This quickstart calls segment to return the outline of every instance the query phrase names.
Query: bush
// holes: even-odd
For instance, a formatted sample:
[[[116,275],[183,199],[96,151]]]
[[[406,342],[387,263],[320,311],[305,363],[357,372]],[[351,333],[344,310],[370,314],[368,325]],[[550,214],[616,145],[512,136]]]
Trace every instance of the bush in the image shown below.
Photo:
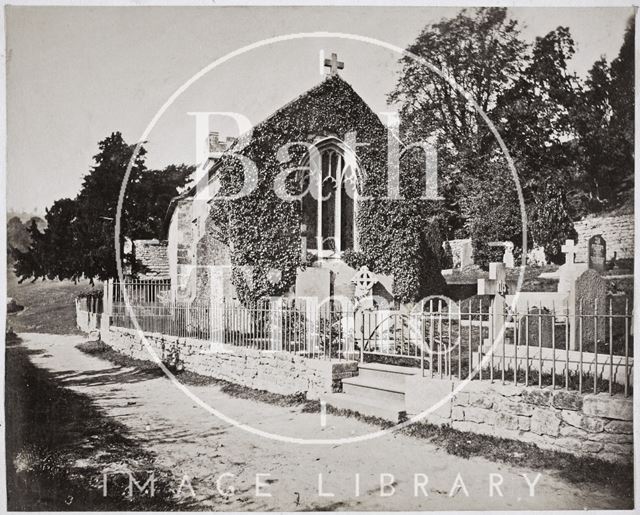
[[[486,165],[483,177],[474,180],[468,190],[468,195],[463,201],[463,206],[467,227],[472,240],[474,263],[487,270],[490,262],[501,262],[504,252],[503,247],[491,247],[488,243],[502,241],[510,241],[514,243],[514,256],[520,255],[522,248],[522,219],[519,200],[512,177],[506,169],[495,162],[491,162]]]
[[[532,238],[536,244],[544,248],[547,259],[552,263],[560,264],[564,263],[564,256],[561,251],[561,247],[567,239],[574,239],[578,237],[568,212],[566,196],[561,186],[546,183],[535,197],[531,212],[530,229]]]

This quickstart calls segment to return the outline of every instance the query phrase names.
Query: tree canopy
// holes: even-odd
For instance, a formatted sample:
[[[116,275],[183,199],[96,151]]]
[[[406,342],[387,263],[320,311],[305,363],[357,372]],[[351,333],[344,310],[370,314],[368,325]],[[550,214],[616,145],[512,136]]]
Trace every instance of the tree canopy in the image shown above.
[[[427,26],[407,50],[440,68],[444,78],[408,55],[400,59],[402,69],[388,101],[400,108],[402,138],[409,142],[435,137],[438,141],[438,177],[445,199],[447,237],[473,237],[477,263],[484,265],[499,255],[500,250],[486,247],[493,239],[510,240],[522,246],[522,222],[510,170],[495,137],[467,98],[472,98],[494,124],[513,158],[525,204],[532,243],[543,246],[549,258],[556,260],[560,254],[558,242],[574,235],[571,221],[586,213],[617,206],[632,186],[633,168],[633,19],[629,23],[619,55],[610,65],[603,58],[596,62],[585,80],[569,72],[569,63],[575,52],[573,40],[568,27],[559,27],[529,43],[523,39],[518,21],[509,18],[508,9],[496,7],[462,11],[455,17]],[[468,97],[456,91],[447,80],[453,80],[464,89]],[[517,202],[512,209],[502,205],[503,201]]]
[[[118,198],[127,167],[136,146],[127,144],[119,132],[115,132],[98,143],[99,151],[94,157],[95,164],[84,178],[80,192],[74,199],[67,198],[58,200],[45,212],[46,228],[42,232],[34,221],[28,229],[31,242],[27,250],[14,249],[15,273],[23,280],[40,278],[77,280],[83,277],[91,279],[104,279],[116,276],[115,223]],[[125,238],[136,239],[158,238],[161,234],[163,221],[170,201],[186,183],[194,168],[189,165],[171,165],[162,170],[147,170],[145,163],[146,151],[142,146],[134,163],[124,197],[121,216],[121,250]]]

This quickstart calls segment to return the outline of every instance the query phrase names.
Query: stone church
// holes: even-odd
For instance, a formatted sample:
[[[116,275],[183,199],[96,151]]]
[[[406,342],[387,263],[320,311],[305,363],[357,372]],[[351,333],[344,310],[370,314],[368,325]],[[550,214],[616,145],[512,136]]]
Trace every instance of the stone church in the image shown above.
[[[247,301],[270,296],[326,298],[331,295],[353,298],[363,286],[368,293],[393,300],[393,278],[391,274],[373,274],[345,257],[358,255],[362,241],[375,241],[376,231],[364,231],[359,220],[375,220],[376,204],[370,201],[376,194],[385,195],[387,186],[387,127],[345,80],[338,75],[335,55],[326,62],[332,71],[317,85],[282,107],[252,129],[250,133],[237,139],[223,152],[216,152],[199,168],[199,177],[193,186],[172,201],[167,218],[167,253],[173,298],[178,301]],[[250,184],[245,171],[238,171],[243,159],[255,163],[255,181]],[[251,189],[247,195],[237,195],[248,183]]]

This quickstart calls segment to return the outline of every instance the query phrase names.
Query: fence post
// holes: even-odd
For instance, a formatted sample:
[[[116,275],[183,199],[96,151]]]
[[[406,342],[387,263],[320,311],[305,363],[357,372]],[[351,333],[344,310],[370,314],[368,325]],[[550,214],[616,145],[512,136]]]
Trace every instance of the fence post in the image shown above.
[[[283,342],[282,339],[283,335],[282,326],[283,306],[282,297],[269,297],[268,299],[270,327],[270,349],[274,351],[281,351]]]
[[[313,297],[304,297],[299,299],[303,301],[305,317],[304,342],[306,352],[315,357],[316,352],[325,351],[325,358],[327,353],[325,348],[320,349],[320,342],[319,325],[322,318],[319,309],[317,298]],[[329,333],[328,353],[330,358],[331,340],[331,329]],[[331,320],[331,312],[329,312],[329,320]]]
[[[361,325],[361,334],[360,357],[360,363],[364,363],[364,358],[365,336],[365,330],[364,311],[361,311],[362,316]],[[355,319],[356,319],[357,314],[357,310],[358,309],[354,310],[354,323],[357,323]]]
[[[113,292],[114,288],[113,279],[108,279],[103,285],[103,314],[109,317],[112,315],[113,299]]]

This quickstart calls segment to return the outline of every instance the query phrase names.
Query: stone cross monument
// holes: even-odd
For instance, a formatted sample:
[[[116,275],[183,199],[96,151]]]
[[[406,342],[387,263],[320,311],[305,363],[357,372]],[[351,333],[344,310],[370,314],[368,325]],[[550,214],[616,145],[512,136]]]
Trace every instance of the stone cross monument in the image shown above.
[[[494,339],[498,338],[501,334],[504,328],[505,297],[508,292],[506,277],[506,268],[505,263],[489,263],[489,279],[478,279],[477,290],[478,295],[489,295],[493,296],[490,308],[492,323],[491,327],[492,331],[492,335]],[[505,337],[503,333],[501,337]]]

